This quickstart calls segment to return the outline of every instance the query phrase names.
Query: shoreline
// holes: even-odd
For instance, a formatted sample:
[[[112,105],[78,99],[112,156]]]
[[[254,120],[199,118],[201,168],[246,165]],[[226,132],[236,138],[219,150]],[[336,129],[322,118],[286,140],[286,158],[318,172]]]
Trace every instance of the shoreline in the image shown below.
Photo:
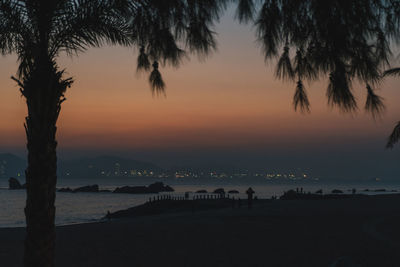
[[[123,216],[112,216],[112,218],[107,218],[107,213],[105,213],[103,217],[98,219],[93,219],[86,221],[77,222],[73,223],[66,223],[56,224],[56,227],[60,227],[80,225],[94,224],[101,223],[106,223],[111,221],[129,219],[135,219],[143,217],[147,217],[157,215],[161,215],[176,214],[187,213],[192,212],[191,208],[183,210],[167,210],[169,209],[168,205],[163,211],[155,213],[145,214],[135,215],[137,214],[130,214],[129,212],[146,206],[149,202],[143,203],[129,208],[115,211],[110,214],[119,214],[123,213]],[[391,197],[400,198],[400,193],[387,191],[388,192],[377,192],[377,194],[366,194],[360,193],[355,195],[349,194],[330,194],[322,195],[322,197],[326,197],[328,198],[314,199],[277,199],[273,200],[269,199],[259,199],[254,202],[255,206],[262,203],[267,203],[272,201],[276,202],[287,201],[326,201],[330,200],[335,201],[346,199],[362,199],[367,198],[371,199],[378,198]],[[198,212],[210,210],[231,209],[231,201],[220,207],[212,207],[201,210],[201,209],[194,212]],[[0,226],[0,230],[25,229],[27,226],[18,226],[4,227]],[[247,209],[247,199],[242,199],[242,209]],[[233,199],[228,199],[226,200],[230,201]],[[190,202],[194,200],[186,200]],[[201,199],[196,201],[202,201]]]
[[[113,219],[109,221],[63,226],[57,226],[57,243],[56,262],[58,267],[149,266],[219,266],[331,266],[335,262],[347,261],[362,266],[397,266],[400,259],[397,252],[400,248],[400,194],[364,197],[322,200],[280,200],[263,202],[249,210],[244,206],[240,209],[227,208],[216,210],[206,210],[195,212],[168,213],[131,218]],[[9,267],[20,266],[23,252],[24,228],[1,228],[0,233],[0,254],[3,265]]]

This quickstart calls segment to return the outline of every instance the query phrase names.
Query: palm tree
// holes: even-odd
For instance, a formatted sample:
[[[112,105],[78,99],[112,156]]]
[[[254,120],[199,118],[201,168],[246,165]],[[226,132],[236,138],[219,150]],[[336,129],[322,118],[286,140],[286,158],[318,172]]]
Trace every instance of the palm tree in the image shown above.
[[[189,53],[195,53],[202,57],[216,49],[215,34],[212,30],[213,23],[231,0],[12,0],[0,0],[0,50],[2,54],[17,54],[19,66],[15,80],[26,100],[28,111],[25,126],[27,138],[28,166],[26,171],[27,199],[25,211],[27,226],[24,262],[25,266],[54,266],[55,206],[54,208],[57,174],[56,137],[57,123],[66,90],[72,85],[73,79],[64,77],[64,72],[57,64],[57,58],[62,54],[75,55],[91,47],[113,44],[136,47],[139,52],[138,61],[138,71],[150,72],[149,81],[154,94],[164,92],[165,84],[158,68],[167,64],[178,66]],[[278,65],[277,76],[297,82],[294,106],[306,112],[310,108],[303,81],[329,77],[328,95],[329,103],[347,111],[353,111],[358,107],[351,88],[352,82],[356,79],[366,84],[368,96],[366,108],[379,113],[383,108],[382,99],[375,95],[373,88],[379,81],[381,67],[385,65],[390,54],[388,37],[398,36],[400,7],[392,0],[331,0],[327,1],[313,0],[300,1],[284,0],[235,0],[238,4],[237,18],[243,22],[254,21],[266,60],[276,57],[283,48],[283,53]],[[295,51],[295,56],[291,59],[291,49]]]
[[[187,51],[206,55],[215,48],[216,44],[212,30],[213,21],[218,18],[228,0],[213,1],[207,0],[176,0],[170,1],[154,0],[0,0],[0,50],[2,54],[17,54],[19,66],[16,77],[12,77],[19,85],[21,94],[25,97],[28,110],[25,125],[28,154],[28,166],[26,170],[27,198],[25,211],[27,228],[25,244],[24,266],[45,267],[54,266],[55,236],[55,202],[57,177],[56,126],[66,90],[72,85],[73,79],[64,76],[64,72],[56,63],[60,54],[76,55],[90,47],[97,47],[107,44],[114,44],[137,47],[140,51],[138,61],[138,70],[149,71],[153,67],[149,80],[154,91],[159,92],[166,88],[159,70],[159,65],[171,64],[177,67],[187,52],[177,44],[183,44]]]

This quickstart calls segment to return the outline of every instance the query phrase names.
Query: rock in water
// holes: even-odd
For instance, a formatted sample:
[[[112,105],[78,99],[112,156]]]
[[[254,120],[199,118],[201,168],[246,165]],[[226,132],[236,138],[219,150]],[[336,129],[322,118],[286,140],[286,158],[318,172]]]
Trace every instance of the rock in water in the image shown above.
[[[75,192],[99,192],[99,186],[97,185],[88,185],[90,186],[86,186],[78,188],[72,191]]]
[[[157,192],[155,193],[162,192],[173,192],[174,190],[174,189],[167,185],[166,186],[161,182],[156,182],[152,184],[151,184],[148,186],[148,190],[151,192]]]
[[[22,185],[21,184],[18,180],[19,179],[13,178],[15,177],[10,177],[9,182],[9,189],[12,190],[17,190],[24,189],[26,188],[26,184]]]
[[[332,189],[332,194],[343,194],[343,191],[342,190],[334,189],[333,191]]]
[[[122,193],[141,194],[153,194],[163,192],[173,192],[174,190],[173,188],[167,185],[165,185],[161,182],[157,182],[147,186],[129,186],[119,187],[117,188],[112,192],[117,193]]]
[[[119,187],[114,190],[113,193],[122,193],[139,194],[155,193],[157,192],[149,192],[148,188],[145,186],[122,186],[124,187]]]

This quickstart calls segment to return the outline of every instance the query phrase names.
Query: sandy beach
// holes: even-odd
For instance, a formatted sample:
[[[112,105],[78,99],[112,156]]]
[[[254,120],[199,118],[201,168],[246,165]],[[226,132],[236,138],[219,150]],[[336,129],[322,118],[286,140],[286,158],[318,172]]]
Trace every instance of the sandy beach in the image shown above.
[[[249,211],[245,205],[241,208],[167,214],[112,220],[107,222],[57,227],[57,251],[56,262],[58,267],[133,266],[244,266],[400,266],[400,195],[382,195],[376,196],[331,200],[292,200],[260,201]],[[22,266],[24,228],[13,229],[0,229],[0,266],[9,267]]]

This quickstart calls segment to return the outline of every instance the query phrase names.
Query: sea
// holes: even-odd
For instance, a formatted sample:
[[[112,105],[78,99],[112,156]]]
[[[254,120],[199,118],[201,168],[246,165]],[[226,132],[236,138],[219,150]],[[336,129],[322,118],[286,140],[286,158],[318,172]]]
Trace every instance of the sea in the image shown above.
[[[328,182],[319,180],[277,181],[249,177],[233,179],[226,178],[222,179],[210,178],[140,178],[126,177],[116,178],[105,177],[97,179],[71,178],[59,179],[57,188],[69,187],[73,189],[83,186],[97,184],[102,189],[113,190],[118,187],[125,186],[141,186],[160,181],[173,187],[175,191],[171,193],[160,193],[175,196],[183,196],[187,191],[192,199],[197,190],[206,190],[211,193],[218,188],[224,188],[226,192],[230,190],[237,190],[240,194],[234,194],[235,198],[246,198],[245,191],[251,186],[258,198],[270,198],[274,196],[278,197],[290,189],[303,188],[303,192],[315,192],[322,189],[324,193],[329,193],[335,189],[341,190],[349,195],[354,187],[358,193],[371,194],[386,194],[400,192],[400,181],[392,182],[373,181],[361,182]],[[102,193],[64,193],[58,192],[56,198],[56,225],[66,225],[101,221],[108,211],[113,212],[142,204],[157,195],[151,194],[119,194],[106,192]],[[24,211],[26,196],[25,190],[8,190],[8,180],[0,178],[0,228],[25,227]]]

